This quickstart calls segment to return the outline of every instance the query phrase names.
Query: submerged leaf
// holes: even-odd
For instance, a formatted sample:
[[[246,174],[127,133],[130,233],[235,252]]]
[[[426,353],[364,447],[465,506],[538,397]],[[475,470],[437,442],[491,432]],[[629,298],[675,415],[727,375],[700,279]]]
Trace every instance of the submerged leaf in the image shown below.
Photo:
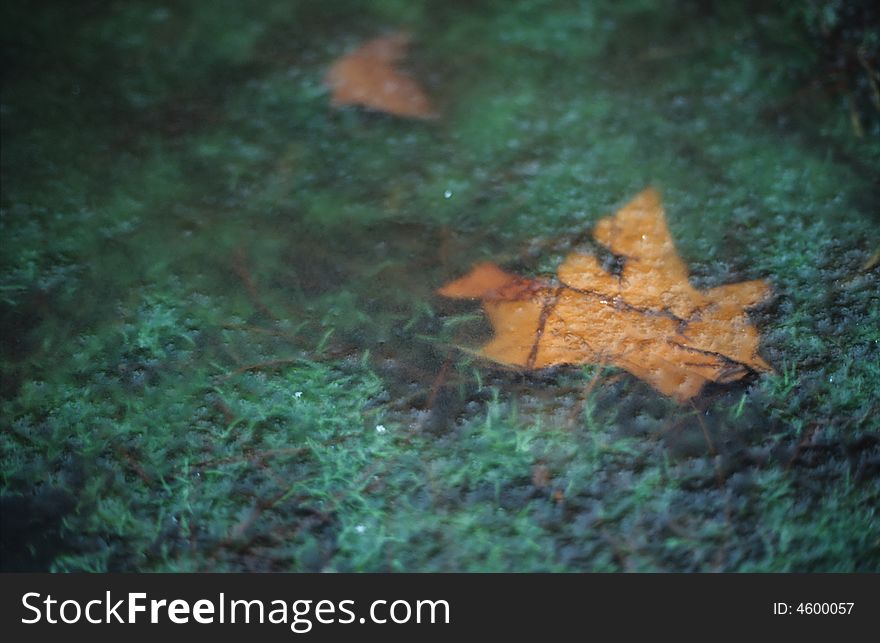
[[[606,363],[617,365],[650,384],[659,391],[681,402],[696,396],[707,381],[726,383],[743,378],[748,372],[773,370],[757,353],[759,333],[748,321],[746,310],[769,296],[770,288],[763,280],[736,283],[700,292],[689,284],[687,268],[673,245],[658,192],[648,188],[612,216],[598,221],[593,238],[626,261],[620,276],[606,271],[594,255],[571,253],[558,269],[558,282],[525,278],[507,273],[493,264],[479,264],[467,275],[442,287],[438,293],[450,298],[480,298],[496,334],[480,351],[483,357],[515,368],[536,369],[562,364]]]
[[[332,90],[332,104],[336,106],[345,105],[359,105],[398,116],[414,118],[432,118],[436,116],[429,99],[417,82],[397,69],[395,65],[405,57],[410,38],[407,34],[397,33],[369,41],[353,52],[346,55],[335,62],[327,74],[326,83]]]

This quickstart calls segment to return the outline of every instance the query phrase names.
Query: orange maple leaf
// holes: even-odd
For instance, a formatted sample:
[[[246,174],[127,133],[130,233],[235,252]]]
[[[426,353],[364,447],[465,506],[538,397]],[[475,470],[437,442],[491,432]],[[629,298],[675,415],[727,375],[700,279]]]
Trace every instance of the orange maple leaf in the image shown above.
[[[511,367],[537,369],[562,364],[615,364],[652,385],[655,389],[682,402],[694,397],[708,381],[723,383],[738,380],[751,371],[773,371],[757,353],[759,334],[749,321],[745,310],[765,299],[771,290],[764,280],[735,283],[700,292],[689,284],[686,264],[680,259],[668,230],[659,194],[649,187],[612,216],[600,220],[594,228],[594,239],[625,260],[620,276],[605,271],[594,255],[571,253],[558,268],[558,281],[526,278],[507,273],[492,263],[477,264],[468,275],[444,285],[438,292],[449,298],[480,298],[496,334],[479,352],[483,357]]]
[[[395,65],[405,57],[410,38],[407,34],[397,33],[368,41],[359,48],[336,61],[327,73],[326,83],[332,90],[332,104],[336,106],[345,105],[359,105],[398,116],[414,118],[435,118],[436,114],[428,97],[416,81],[396,69]]]

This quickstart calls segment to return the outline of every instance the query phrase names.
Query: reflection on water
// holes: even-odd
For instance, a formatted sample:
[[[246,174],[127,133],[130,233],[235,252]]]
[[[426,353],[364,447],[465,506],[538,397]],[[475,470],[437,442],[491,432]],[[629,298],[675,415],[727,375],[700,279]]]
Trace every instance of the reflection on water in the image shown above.
[[[101,570],[840,570],[877,568],[868,554],[876,504],[878,372],[876,233],[877,112],[871,100],[877,23],[869,9],[825,4],[849,30],[825,29],[808,7],[788,12],[724,2],[668,7],[640,2],[388,3],[312,2],[125,4],[5,3],[4,16],[2,255],[2,406],[12,428],[3,434],[3,567],[10,569]],[[674,288],[703,293],[728,284],[767,279],[774,296],[735,322],[727,344],[707,335],[700,347],[722,362],[752,327],[760,334],[757,357],[734,378],[728,370],[675,403],[632,375],[668,358],[638,338],[641,359],[628,365],[591,359],[580,365],[525,369],[486,361],[478,351],[494,334],[478,302],[442,298],[436,290],[485,261],[528,279],[550,279],[573,251],[618,284],[641,259],[593,238],[594,227],[650,184],[663,193],[670,238],[690,279],[655,295],[675,308]],[[390,57],[434,101],[438,118],[413,119],[333,103],[325,80],[332,63],[375,37],[410,33],[408,55]],[[858,66],[817,64],[861,34],[866,37]],[[689,324],[710,324],[710,310],[696,306]],[[579,337],[587,344],[602,336],[605,324]],[[779,543],[780,524],[797,535]]]

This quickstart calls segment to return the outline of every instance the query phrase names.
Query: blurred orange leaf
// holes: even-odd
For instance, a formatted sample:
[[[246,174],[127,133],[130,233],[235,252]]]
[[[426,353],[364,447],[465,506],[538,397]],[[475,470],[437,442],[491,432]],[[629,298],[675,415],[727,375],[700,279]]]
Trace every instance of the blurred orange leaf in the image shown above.
[[[536,369],[562,364],[615,364],[650,384],[659,391],[682,403],[698,394],[706,382],[728,383],[742,378],[751,371],[773,370],[757,353],[759,334],[749,321],[745,310],[766,298],[771,291],[764,280],[735,283],[700,292],[689,284],[687,268],[674,248],[658,192],[647,188],[614,215],[600,220],[594,230],[594,239],[625,260],[620,276],[606,271],[594,255],[571,253],[557,270],[558,281],[524,278],[506,272],[490,262],[475,266],[469,274],[442,287],[438,292],[446,297],[481,299],[496,336],[479,351],[483,357],[515,368]]]
[[[436,114],[428,97],[417,82],[397,69],[396,65],[405,57],[410,40],[407,34],[397,33],[368,41],[356,50],[342,57],[333,64],[326,77],[326,83],[332,90],[332,104],[336,106],[347,105],[359,105],[398,116],[413,118],[434,118]]]

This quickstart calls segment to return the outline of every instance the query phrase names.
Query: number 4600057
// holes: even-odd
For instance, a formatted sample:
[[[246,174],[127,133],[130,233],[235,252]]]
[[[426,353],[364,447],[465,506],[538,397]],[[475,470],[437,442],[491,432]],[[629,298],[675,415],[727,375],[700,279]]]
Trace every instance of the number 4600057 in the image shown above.
[[[808,615],[813,614],[851,614],[854,604],[853,602],[825,603],[811,603],[799,603],[795,611],[800,614]]]

